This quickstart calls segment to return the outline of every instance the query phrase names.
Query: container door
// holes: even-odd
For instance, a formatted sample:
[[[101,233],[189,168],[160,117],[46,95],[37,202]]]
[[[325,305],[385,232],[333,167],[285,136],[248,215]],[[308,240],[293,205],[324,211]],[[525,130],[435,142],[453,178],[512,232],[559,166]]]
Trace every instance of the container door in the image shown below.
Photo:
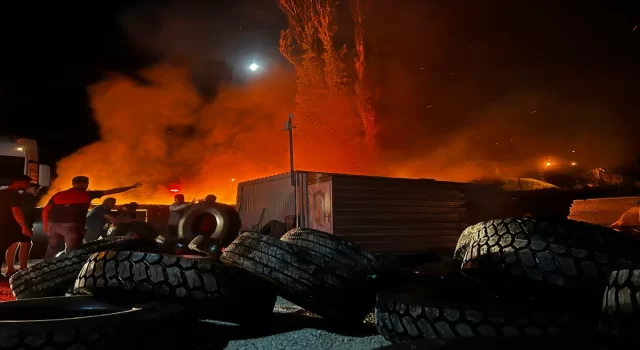
[[[308,216],[309,228],[330,233],[333,233],[331,189],[331,181],[325,181],[323,182],[314,183],[308,185],[308,201],[309,209]]]

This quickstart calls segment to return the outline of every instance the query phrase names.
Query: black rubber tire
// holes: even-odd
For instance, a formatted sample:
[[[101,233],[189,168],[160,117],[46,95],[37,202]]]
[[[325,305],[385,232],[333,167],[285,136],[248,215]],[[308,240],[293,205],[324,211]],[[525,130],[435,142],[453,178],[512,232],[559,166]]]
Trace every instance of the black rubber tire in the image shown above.
[[[361,271],[365,273],[371,273],[380,267],[381,263],[374,255],[355,244],[329,233],[307,228],[294,228],[281,237],[281,240],[305,249],[314,255],[321,256],[340,264],[344,268],[350,268],[356,271]]]
[[[591,339],[587,336],[573,337],[556,337],[518,336],[515,337],[456,338],[448,340],[434,339],[426,339],[390,345],[378,348],[375,350],[468,350],[473,349],[512,350],[516,349],[521,350],[566,350],[570,349],[593,350],[604,350],[611,349],[597,340]]]
[[[201,233],[193,225],[201,215],[212,215],[215,217],[217,224],[213,233],[208,236],[215,240],[225,247],[233,241],[239,234],[241,226],[241,222],[239,214],[234,207],[225,204],[217,203],[208,203],[204,202],[190,206],[188,210],[183,214],[178,224],[178,238],[185,239],[189,242]]]
[[[87,297],[51,297],[0,303],[0,348],[5,349],[123,349],[131,349],[137,346],[151,345],[144,338],[145,330],[151,332],[153,327],[179,316],[184,319],[184,309],[177,305],[150,304],[130,306],[115,306]]]
[[[270,284],[236,267],[224,265],[207,258],[156,253],[149,253],[125,251],[109,251],[92,254],[79,274],[72,293],[76,295],[90,295],[120,302],[135,302],[149,300],[168,302],[177,302],[190,309],[193,314],[206,318],[244,323],[260,321],[272,315],[277,295]]]
[[[505,277],[528,281],[545,282],[537,284],[548,290],[550,285],[566,287],[573,293],[596,295],[598,299],[606,285],[609,274],[614,270],[628,268],[640,263],[640,241],[630,235],[604,227],[565,219],[554,219],[510,218],[503,220],[495,220],[478,224],[478,228],[469,240],[470,244],[463,259],[462,269],[464,273],[474,277],[504,281]]]
[[[264,225],[259,231],[259,233],[275,238],[279,239],[287,232],[287,228],[285,223],[277,220],[271,220]]]
[[[106,238],[111,237],[131,236],[131,237],[147,239],[155,239],[158,234],[154,227],[146,222],[136,221],[131,222],[123,223],[115,225],[110,228],[105,235]]]
[[[481,222],[473,225],[468,226],[461,234],[456,245],[453,255],[453,259],[462,260],[464,257],[466,252],[469,247],[471,238],[478,236],[478,231],[484,230],[488,227],[485,222]]]
[[[277,239],[257,233],[244,233],[226,248],[221,257],[223,263],[239,267],[259,277],[272,283],[283,297],[315,314],[343,323],[361,323],[367,314],[371,311],[375,297],[371,288],[367,288],[366,284],[355,284],[351,282],[345,282],[335,271],[326,268],[310,259],[307,251],[299,247]]]
[[[402,286],[398,285],[396,290],[378,293],[375,312],[376,324],[379,333],[393,343],[424,339],[448,339],[460,337],[563,335],[581,334],[586,331],[597,331],[597,313],[587,317],[576,307],[572,308],[560,303],[535,303],[526,298],[515,298],[497,294],[491,288],[470,280],[459,274],[440,279],[432,279],[426,283]]]
[[[73,284],[83,266],[91,254],[105,250],[131,250],[154,251],[160,249],[155,241],[129,238],[130,237],[113,237],[86,243],[75,250],[60,256],[51,261],[43,261],[16,273],[9,280],[11,289],[15,298],[19,300],[33,298],[63,296]]]
[[[609,285],[605,290],[602,302],[602,318],[600,322],[600,331],[603,335],[620,341],[624,344],[640,345],[640,269],[635,269],[631,270],[625,269],[612,272],[609,281]]]

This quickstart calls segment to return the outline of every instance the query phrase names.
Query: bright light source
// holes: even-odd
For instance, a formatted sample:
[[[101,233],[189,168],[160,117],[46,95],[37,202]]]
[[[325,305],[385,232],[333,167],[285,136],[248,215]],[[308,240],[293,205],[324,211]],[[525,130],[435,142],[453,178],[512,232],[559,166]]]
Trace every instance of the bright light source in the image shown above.
[[[235,180],[235,178],[231,178],[231,181],[234,182]]]
[[[575,166],[578,164],[575,162],[571,162],[571,166]]]
[[[545,165],[547,167],[549,167],[553,164],[550,162],[546,162]]]
[[[255,71],[259,69],[259,65],[255,63],[252,63],[249,67],[249,68],[251,71]]]
[[[18,151],[22,151],[25,149],[22,147],[17,147],[16,150]]]
[[[180,191],[177,189],[170,189],[170,192],[174,192],[175,193]]]

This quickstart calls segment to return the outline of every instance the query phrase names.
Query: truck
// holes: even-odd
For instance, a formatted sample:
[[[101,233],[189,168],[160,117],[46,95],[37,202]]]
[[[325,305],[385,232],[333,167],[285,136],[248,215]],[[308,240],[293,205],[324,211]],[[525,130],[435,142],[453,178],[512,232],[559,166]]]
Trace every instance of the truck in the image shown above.
[[[38,148],[36,140],[11,136],[0,136],[0,189],[5,189],[10,183],[12,178],[17,175],[26,175],[30,177],[33,184],[37,184],[43,187],[49,187],[51,180],[51,171],[50,166],[39,163]]]

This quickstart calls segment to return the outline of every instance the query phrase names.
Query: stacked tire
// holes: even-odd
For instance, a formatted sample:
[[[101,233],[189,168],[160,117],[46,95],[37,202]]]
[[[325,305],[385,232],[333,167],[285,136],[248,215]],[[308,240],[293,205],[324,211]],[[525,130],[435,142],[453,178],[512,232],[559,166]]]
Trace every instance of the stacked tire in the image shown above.
[[[635,269],[640,262],[640,242],[631,235],[591,224],[561,219],[511,218],[484,222],[470,226],[461,234],[453,256],[459,268],[445,272],[414,278],[378,294],[376,306],[376,324],[380,333],[393,343],[415,343],[430,348],[454,348],[470,337],[513,337],[526,349],[535,347],[539,340],[528,341],[528,337],[549,338],[548,345],[556,339],[558,344],[576,343],[605,344],[613,338],[623,343],[640,344],[639,300],[640,290],[640,270]],[[500,341],[505,344],[514,342]]]
[[[150,235],[135,238],[128,234],[108,237],[84,244],[71,252],[58,254],[52,261],[43,261],[13,275],[10,279],[10,285],[16,301],[0,303],[0,313],[8,318],[0,318],[0,349],[70,349],[168,347],[190,348],[189,340],[198,341],[193,337],[179,337],[165,336],[157,330],[170,325],[171,333],[186,334],[201,326],[198,320],[203,318],[241,323],[258,323],[271,315],[277,294],[267,283],[236,267],[222,264],[217,257],[189,249],[178,241],[155,239]],[[190,212],[190,219],[204,212],[218,219],[215,232],[206,242],[223,247],[236,238],[240,228],[238,214],[227,206],[215,204],[205,207],[201,205]]]

